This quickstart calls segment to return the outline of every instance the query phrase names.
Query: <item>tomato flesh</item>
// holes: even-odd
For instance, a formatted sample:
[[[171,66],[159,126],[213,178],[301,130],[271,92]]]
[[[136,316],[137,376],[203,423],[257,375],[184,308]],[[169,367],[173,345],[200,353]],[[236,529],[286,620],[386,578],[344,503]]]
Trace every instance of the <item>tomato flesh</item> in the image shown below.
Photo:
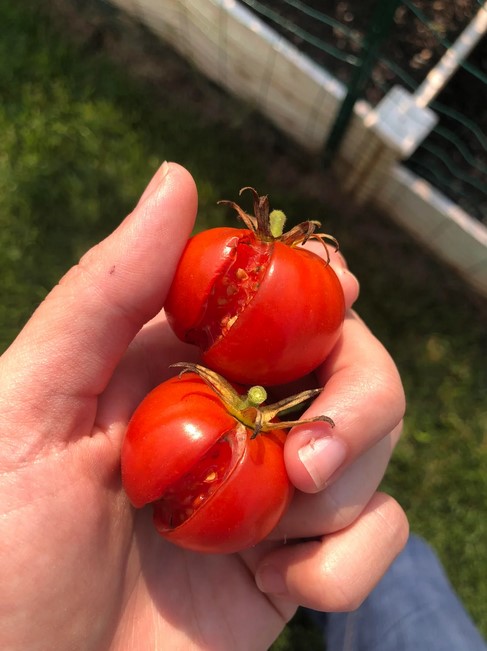
[[[232,466],[233,449],[228,438],[224,437],[217,442],[206,454],[202,456],[192,470],[185,475],[168,489],[160,500],[154,502],[154,516],[157,521],[159,530],[173,529],[181,525],[217,491],[224,481]]]
[[[249,232],[248,234],[238,239],[232,248],[227,243],[227,248],[230,252],[226,265],[215,279],[204,307],[201,319],[194,328],[187,332],[186,339],[189,343],[197,345],[203,350],[207,350],[221,338],[226,335],[237,319],[258,291],[269,264],[272,253],[272,244],[260,242]]]

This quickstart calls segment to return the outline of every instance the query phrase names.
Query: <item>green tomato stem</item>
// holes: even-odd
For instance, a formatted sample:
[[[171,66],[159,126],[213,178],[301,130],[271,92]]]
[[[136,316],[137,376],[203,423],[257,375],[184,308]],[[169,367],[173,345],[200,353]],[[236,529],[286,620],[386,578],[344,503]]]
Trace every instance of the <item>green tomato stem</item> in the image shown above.
[[[267,393],[264,387],[258,385],[250,388],[247,394],[243,400],[242,399],[241,408],[242,410],[246,409],[250,407],[258,407],[267,400]]]
[[[240,423],[253,430],[252,439],[260,433],[278,429],[289,429],[295,426],[319,421],[327,423],[331,427],[335,427],[332,419],[323,415],[310,418],[290,421],[274,421],[281,413],[289,410],[315,397],[321,392],[323,388],[311,389],[267,406],[261,406],[267,398],[267,391],[261,386],[257,385],[250,388],[246,396],[242,396],[237,393],[231,384],[215,372],[198,364],[182,362],[170,365],[173,367],[182,369],[180,373],[193,372],[209,385],[222,401],[228,412],[236,418]]]
[[[283,234],[285,224],[286,220],[286,216],[284,212],[280,210],[272,210],[269,216],[270,230],[272,235],[275,239],[279,239]]]

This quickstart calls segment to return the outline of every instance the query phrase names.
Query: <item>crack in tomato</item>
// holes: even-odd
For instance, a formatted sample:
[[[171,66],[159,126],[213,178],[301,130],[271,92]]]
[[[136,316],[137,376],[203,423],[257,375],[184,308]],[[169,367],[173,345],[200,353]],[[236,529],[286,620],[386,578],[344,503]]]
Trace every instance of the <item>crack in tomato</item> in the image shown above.
[[[197,326],[187,333],[187,341],[197,345],[205,351],[226,334],[255,295],[267,270],[273,250],[273,243],[262,242],[256,239],[253,234],[242,236],[231,249],[229,255],[229,263],[215,280],[209,293],[202,317]]]
[[[202,456],[194,467],[167,490],[161,499],[154,503],[154,514],[158,522],[158,528],[165,529],[172,529],[181,525],[217,491],[233,467],[234,450],[235,446],[230,436],[225,436],[220,439],[206,454]]]

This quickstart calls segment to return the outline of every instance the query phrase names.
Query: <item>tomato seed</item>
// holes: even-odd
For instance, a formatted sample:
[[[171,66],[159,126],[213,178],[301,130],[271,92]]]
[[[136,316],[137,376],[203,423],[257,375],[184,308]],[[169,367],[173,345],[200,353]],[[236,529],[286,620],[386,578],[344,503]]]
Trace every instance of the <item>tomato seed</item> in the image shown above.
[[[240,266],[236,271],[236,277],[240,280],[247,280],[249,277],[248,273],[242,268]]]
[[[206,497],[206,495],[204,494],[200,494],[195,498],[194,499],[192,504],[194,509],[196,509],[205,501]]]
[[[164,494],[161,499],[154,503],[154,507],[157,520],[162,528],[174,529],[182,525],[200,509],[204,504],[218,489],[227,474],[232,457],[232,447],[230,443],[231,438],[224,436],[204,455],[200,459],[194,468],[171,486]]]

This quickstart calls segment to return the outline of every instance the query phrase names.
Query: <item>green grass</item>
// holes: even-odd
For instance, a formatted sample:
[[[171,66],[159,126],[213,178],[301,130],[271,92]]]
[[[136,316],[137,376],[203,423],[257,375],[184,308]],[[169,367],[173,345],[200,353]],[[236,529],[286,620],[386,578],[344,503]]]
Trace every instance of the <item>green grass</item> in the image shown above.
[[[325,175],[247,108],[219,92],[147,35],[143,36],[116,17],[102,15],[94,4],[79,22],[47,19],[38,1],[6,0],[1,4],[0,63],[0,213],[0,348],[5,348],[48,290],[91,244],[105,236],[131,208],[158,164],[166,158],[179,161],[193,172],[200,194],[200,228],[221,223],[227,213],[215,204],[219,198],[235,198],[239,187],[250,184],[270,194],[272,202],[297,218],[324,218],[328,230],[337,236],[353,270],[361,278],[362,292],[357,308],[395,358],[402,374],[409,402],[404,435],[383,484],[405,506],[413,528],[436,548],[454,585],[483,633],[487,635],[487,523],[486,512],[487,348],[485,303],[469,292],[454,273],[440,265],[385,218],[366,209],[355,215],[336,193],[324,208],[320,186],[327,183]],[[274,645],[280,651],[321,648],[313,630],[300,618]],[[156,75],[126,61],[137,58],[158,62]]]

